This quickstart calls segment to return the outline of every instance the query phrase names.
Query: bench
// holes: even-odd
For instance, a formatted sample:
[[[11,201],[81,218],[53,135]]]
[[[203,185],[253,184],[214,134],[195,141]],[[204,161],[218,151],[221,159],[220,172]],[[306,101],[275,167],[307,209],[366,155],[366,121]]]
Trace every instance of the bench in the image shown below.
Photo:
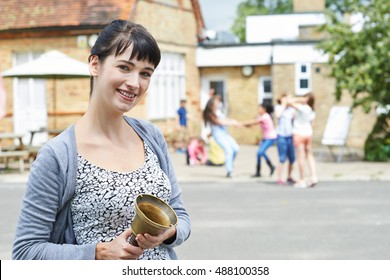
[[[342,148],[347,149],[349,154],[351,154],[346,144],[352,118],[350,107],[346,106],[333,106],[330,111],[324,132],[321,143],[323,147],[328,147],[330,152],[332,156],[337,162],[341,162],[343,155]],[[336,156],[333,149],[335,147],[339,147],[339,154]],[[318,158],[321,160],[323,155],[323,148]]]
[[[21,173],[24,172],[25,169],[24,164],[24,160],[28,158],[29,156],[29,152],[27,151],[18,151],[14,150],[16,151],[0,151],[0,160],[3,160],[4,158],[6,168],[8,167],[9,159],[15,158],[18,159],[19,163],[19,170]]]

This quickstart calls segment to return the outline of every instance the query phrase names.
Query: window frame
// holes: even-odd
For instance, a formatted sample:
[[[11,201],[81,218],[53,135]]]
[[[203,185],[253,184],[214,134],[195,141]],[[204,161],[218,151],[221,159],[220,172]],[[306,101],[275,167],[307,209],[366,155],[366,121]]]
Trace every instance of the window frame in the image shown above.
[[[180,104],[180,100],[186,98],[186,84],[185,61],[185,57],[183,54],[168,52],[161,53],[161,62],[152,76],[148,91],[147,110],[147,117],[151,120],[155,120],[171,118],[175,117],[178,108]]]
[[[298,95],[304,95],[311,91],[312,85],[312,76],[311,78],[312,67],[311,63],[305,62],[299,62],[295,64],[295,94]],[[306,80],[307,82],[307,87],[301,87],[301,82],[303,81]],[[304,67],[306,71],[301,71]]]

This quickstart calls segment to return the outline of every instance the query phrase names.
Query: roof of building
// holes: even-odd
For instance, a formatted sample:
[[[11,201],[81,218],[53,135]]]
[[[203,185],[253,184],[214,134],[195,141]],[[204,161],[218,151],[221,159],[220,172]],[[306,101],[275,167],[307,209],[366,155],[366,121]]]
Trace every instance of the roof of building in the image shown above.
[[[326,14],[318,12],[314,13],[299,13],[287,14],[265,15],[248,16],[246,19],[246,39],[247,43],[261,43],[270,42],[276,40],[297,40],[299,36],[299,26],[320,26],[326,22],[325,15]]]
[[[196,63],[197,67],[220,67],[233,66],[252,65],[291,64],[299,62],[318,63],[326,63],[328,60],[327,56],[315,48],[318,41],[275,41],[270,43],[244,44],[216,45],[202,45],[197,48]]]
[[[131,9],[134,5],[135,0],[124,1],[122,0],[86,0],[82,1],[78,0],[63,0],[59,1],[53,0],[1,0],[0,11],[2,15],[0,18],[0,30],[40,28],[49,27],[74,26],[85,25],[95,25],[106,24],[108,20],[116,18],[127,18],[130,14]]]
[[[66,27],[95,26],[105,25],[110,21],[116,18],[129,19],[136,8],[138,0],[38,0],[0,0],[0,31],[35,29],[56,28],[60,29]],[[203,31],[204,23],[198,0],[191,0],[192,5],[197,23],[198,35]],[[155,2],[149,0],[144,1]],[[181,1],[178,1],[179,5]]]

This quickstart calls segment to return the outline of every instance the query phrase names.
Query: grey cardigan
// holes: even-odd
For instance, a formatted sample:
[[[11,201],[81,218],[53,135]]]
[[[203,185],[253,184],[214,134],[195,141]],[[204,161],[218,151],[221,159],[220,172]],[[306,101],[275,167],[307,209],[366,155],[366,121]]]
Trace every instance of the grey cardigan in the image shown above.
[[[81,259],[88,260],[95,259],[96,244],[76,245],[70,208],[70,203],[75,190],[77,171],[77,151],[74,128],[74,124],[59,135],[46,143],[41,149],[31,168],[26,188],[20,215],[18,221],[12,255],[13,259],[68,259],[72,260]],[[169,156],[166,142],[160,130],[149,122],[126,117],[126,121],[153,150],[156,154],[162,169],[168,177],[172,186],[170,204],[176,212],[179,219],[175,241],[166,246],[171,259],[178,259],[173,249],[186,240],[190,234],[190,221],[189,216],[182,202],[181,191],[178,185]]]

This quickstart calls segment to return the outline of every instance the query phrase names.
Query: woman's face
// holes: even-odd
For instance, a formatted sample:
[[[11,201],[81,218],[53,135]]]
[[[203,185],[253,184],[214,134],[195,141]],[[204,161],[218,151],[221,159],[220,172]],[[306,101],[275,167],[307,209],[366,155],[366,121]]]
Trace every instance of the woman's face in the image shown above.
[[[96,95],[99,100],[103,100],[103,102],[117,111],[123,113],[130,111],[144,96],[149,86],[151,77],[154,71],[154,65],[147,61],[142,61],[134,59],[129,60],[132,50],[132,46],[118,56],[111,55],[106,58],[103,63],[97,60],[97,69],[96,74],[94,71],[95,82],[92,96]],[[93,57],[91,64],[94,60],[99,58]]]

